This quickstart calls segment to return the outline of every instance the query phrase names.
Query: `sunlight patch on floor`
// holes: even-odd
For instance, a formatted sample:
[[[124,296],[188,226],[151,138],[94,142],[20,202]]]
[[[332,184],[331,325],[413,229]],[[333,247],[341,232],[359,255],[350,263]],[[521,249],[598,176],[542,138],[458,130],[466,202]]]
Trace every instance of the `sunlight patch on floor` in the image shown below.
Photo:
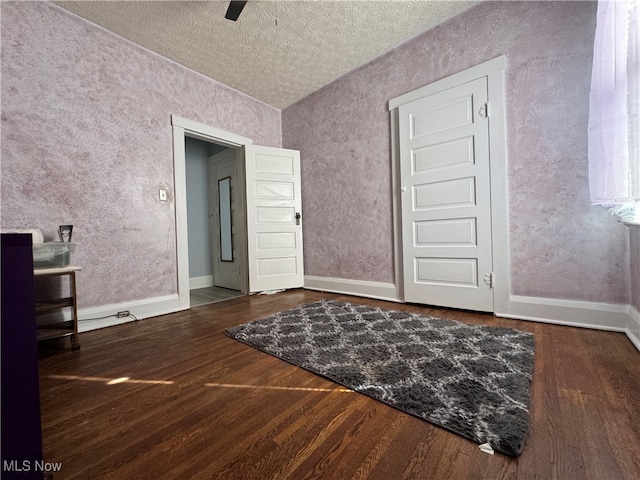
[[[172,381],[156,380],[141,380],[131,379],[130,377],[110,378],[100,377],[65,375],[50,375],[49,378],[69,380],[91,381],[94,382],[103,382],[109,385],[113,385],[122,383],[145,384],[151,384],[168,385],[176,383]]]
[[[102,377],[87,376],[65,375],[49,375],[49,378],[65,380],[72,380],[94,382],[101,382],[107,385],[115,385],[124,383],[135,384],[168,385],[176,384],[174,381],[156,380],[145,380],[133,379],[129,377],[110,378]],[[253,389],[296,391],[325,392],[330,392],[353,393],[353,390],[339,387],[335,388],[320,388],[304,387],[282,386],[260,385],[231,384],[217,383],[206,383],[203,385],[207,387],[228,388]]]
[[[211,387],[234,388],[257,389],[279,390],[302,391],[325,392],[334,392],[353,393],[353,391],[349,389],[343,388],[321,388],[299,387],[278,386],[260,385],[250,385],[228,384],[206,383],[205,386]]]

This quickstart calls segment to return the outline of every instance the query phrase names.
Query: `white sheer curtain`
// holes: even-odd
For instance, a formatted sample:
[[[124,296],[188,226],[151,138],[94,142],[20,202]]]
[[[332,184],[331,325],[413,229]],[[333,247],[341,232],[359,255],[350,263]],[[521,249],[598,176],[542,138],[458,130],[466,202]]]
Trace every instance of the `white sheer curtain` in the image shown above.
[[[609,207],[626,221],[640,222],[640,156],[639,152],[640,134],[639,112],[640,96],[639,54],[640,30],[639,16],[640,4],[639,0],[599,0],[598,5],[591,86],[588,134],[588,151],[591,203]]]

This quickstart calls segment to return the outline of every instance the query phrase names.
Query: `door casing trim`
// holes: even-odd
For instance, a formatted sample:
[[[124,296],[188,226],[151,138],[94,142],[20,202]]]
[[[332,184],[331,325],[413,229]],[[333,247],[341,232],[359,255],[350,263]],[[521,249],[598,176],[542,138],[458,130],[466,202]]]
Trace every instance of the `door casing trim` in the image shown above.
[[[185,150],[185,136],[194,138],[230,147],[238,148],[253,144],[253,140],[248,138],[175,115],[171,115],[171,119],[173,138],[174,195],[176,226],[176,253],[178,294],[180,310],[188,309],[190,305],[188,241],[187,218],[186,165]],[[238,178],[244,178],[244,162],[238,161]],[[242,293],[248,292],[248,286],[244,286]]]

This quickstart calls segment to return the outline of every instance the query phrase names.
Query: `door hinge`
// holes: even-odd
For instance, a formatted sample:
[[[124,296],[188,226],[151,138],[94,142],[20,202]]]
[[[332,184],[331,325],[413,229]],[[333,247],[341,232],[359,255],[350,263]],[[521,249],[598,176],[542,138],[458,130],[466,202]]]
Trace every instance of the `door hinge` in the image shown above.
[[[493,272],[491,272],[485,274],[483,279],[484,283],[490,287],[490,288],[494,288],[495,277]]]
[[[489,116],[489,103],[485,101],[484,105],[482,105],[479,111],[479,115],[483,118],[488,118]]]

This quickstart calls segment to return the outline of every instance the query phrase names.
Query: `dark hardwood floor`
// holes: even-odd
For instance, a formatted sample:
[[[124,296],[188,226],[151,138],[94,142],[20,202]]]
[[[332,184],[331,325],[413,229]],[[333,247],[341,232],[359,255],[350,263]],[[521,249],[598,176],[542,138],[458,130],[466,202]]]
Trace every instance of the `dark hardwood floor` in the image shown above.
[[[407,479],[640,479],[640,354],[624,334],[496,318],[492,316],[452,310],[427,308],[295,289],[275,295],[243,297],[178,313],[81,334],[81,351],[65,351],[40,359],[44,454],[46,462],[62,462],[62,469],[53,479],[377,479],[384,480]],[[531,405],[531,426],[522,455],[517,458],[482,453],[474,443],[237,342],[225,336],[223,329],[321,298],[332,298],[428,314],[473,323],[511,327],[534,332],[537,343]]]

